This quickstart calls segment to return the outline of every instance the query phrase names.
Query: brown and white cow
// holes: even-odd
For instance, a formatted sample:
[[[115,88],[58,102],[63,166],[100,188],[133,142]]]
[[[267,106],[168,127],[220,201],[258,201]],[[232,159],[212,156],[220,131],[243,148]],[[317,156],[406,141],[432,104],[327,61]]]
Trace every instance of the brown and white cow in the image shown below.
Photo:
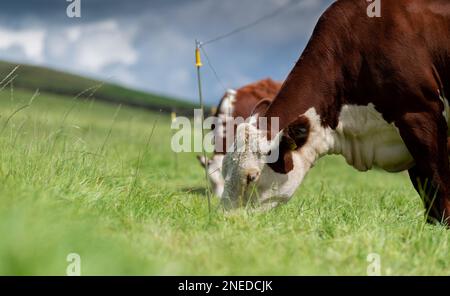
[[[234,123],[236,118],[241,118],[244,120],[251,116],[258,104],[262,106],[269,104],[281,88],[281,83],[272,80],[268,78],[250,84],[235,90],[231,89],[226,92],[219,103],[215,116],[218,120],[213,128],[215,143],[215,149],[211,159],[207,159],[199,155],[198,158],[202,166],[207,167],[209,180],[214,193],[219,197],[223,194],[224,182],[222,176],[222,162],[228,146],[233,143],[234,139],[236,126],[232,124],[227,125],[227,123]]]
[[[317,159],[326,154],[341,154],[349,164],[362,172],[376,166],[390,172],[409,171],[411,181],[424,200],[429,221],[446,221],[450,216],[450,172],[447,142],[449,120],[449,103],[444,94],[450,94],[450,0],[381,0],[381,17],[370,18],[367,14],[367,0],[341,0],[332,4],[321,17],[306,48],[278,94],[263,116],[269,118],[278,117],[280,124],[280,131],[276,136],[247,123],[239,126],[236,138],[244,142],[250,136],[255,136],[262,141],[266,141],[265,150],[228,153],[224,159],[223,170],[225,189],[222,199],[227,206],[234,207],[256,200],[262,207],[269,208],[289,200]],[[264,159],[274,151],[279,152],[278,161],[268,164]],[[259,175],[256,179],[246,177],[256,171]]]

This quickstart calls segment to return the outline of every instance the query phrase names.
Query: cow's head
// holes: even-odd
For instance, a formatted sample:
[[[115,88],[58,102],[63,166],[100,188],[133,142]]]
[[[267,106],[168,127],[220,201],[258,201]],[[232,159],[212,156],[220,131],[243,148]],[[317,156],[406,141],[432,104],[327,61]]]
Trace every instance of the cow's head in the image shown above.
[[[210,159],[203,156],[198,155],[197,157],[201,165],[207,169],[209,182],[213,191],[216,196],[221,197],[224,189],[224,181],[222,175],[222,163],[224,156],[223,154],[214,154],[214,156]]]
[[[237,129],[235,147],[233,152],[227,153],[223,161],[223,175],[225,182],[224,192],[221,199],[226,208],[234,208],[251,204],[265,209],[269,209],[289,200],[319,156],[326,153],[332,139],[328,129],[323,128],[320,123],[320,119],[314,109],[310,110],[289,124],[289,126],[272,137],[267,136],[267,131],[259,129],[254,124],[246,123],[239,125]]]

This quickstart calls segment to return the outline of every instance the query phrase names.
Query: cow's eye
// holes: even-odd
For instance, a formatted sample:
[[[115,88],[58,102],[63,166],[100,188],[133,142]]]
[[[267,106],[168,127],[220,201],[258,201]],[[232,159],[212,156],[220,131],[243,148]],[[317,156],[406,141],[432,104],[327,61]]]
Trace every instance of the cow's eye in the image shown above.
[[[304,144],[307,140],[309,133],[309,127],[304,125],[292,125],[288,128],[287,132],[287,136],[286,139],[284,139],[286,143],[290,150],[296,150],[300,147],[304,145]]]
[[[308,129],[304,127],[302,127],[298,129],[299,134],[302,135],[307,135]]]
[[[308,133],[308,129],[305,127],[291,127],[289,130],[289,135],[296,141],[307,137]]]

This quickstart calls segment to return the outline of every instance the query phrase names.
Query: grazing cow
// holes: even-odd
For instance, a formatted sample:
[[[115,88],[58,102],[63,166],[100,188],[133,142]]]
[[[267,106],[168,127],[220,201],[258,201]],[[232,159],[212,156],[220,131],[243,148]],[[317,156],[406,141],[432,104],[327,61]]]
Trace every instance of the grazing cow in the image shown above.
[[[236,126],[232,124],[233,130],[229,130],[231,125],[227,126],[226,124],[239,117],[245,120],[250,116],[257,105],[268,105],[275,96],[281,87],[281,83],[276,82],[271,79],[265,79],[245,86],[237,90],[228,90],[221,100],[218,107],[215,115],[218,121],[213,128],[215,143],[215,148],[214,153],[211,159],[207,159],[199,155],[198,158],[202,166],[207,167],[208,174],[210,183],[215,194],[219,197],[223,194],[224,181],[222,177],[222,161],[228,145],[233,144]],[[227,146],[227,138],[229,142]]]
[[[279,117],[279,133],[264,131],[249,123],[239,125],[236,138],[242,140],[254,136],[261,141],[266,141],[265,148],[255,152],[247,149],[226,154],[223,163],[225,189],[222,199],[228,207],[236,207],[254,200],[262,207],[269,208],[289,200],[317,159],[326,154],[341,154],[348,164],[363,172],[376,166],[390,172],[408,170],[412,183],[423,199],[426,209],[428,221],[446,221],[450,216],[450,173],[447,142],[449,118],[449,103],[444,94],[450,94],[450,1],[440,0],[382,0],[381,17],[371,18],[366,14],[368,2],[360,0],[341,0],[332,4],[320,18],[304,51],[279,92],[267,110],[260,115],[268,118]],[[275,163],[266,163],[265,158],[275,150],[280,155]]]

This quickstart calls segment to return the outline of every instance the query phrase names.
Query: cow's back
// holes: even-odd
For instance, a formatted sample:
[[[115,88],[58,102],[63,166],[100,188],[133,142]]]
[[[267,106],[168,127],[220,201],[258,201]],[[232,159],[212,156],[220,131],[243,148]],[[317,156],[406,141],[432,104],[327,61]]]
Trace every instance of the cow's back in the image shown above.
[[[266,117],[280,117],[280,128],[284,128],[300,114],[304,114],[309,108],[314,108],[321,117],[322,124],[335,128],[338,124],[340,109],[345,105],[366,105],[373,103],[387,121],[392,122],[399,118],[401,112],[416,112],[422,108],[426,99],[427,108],[435,108],[439,100],[436,96],[436,90],[440,90],[442,95],[450,97],[450,0],[381,0],[381,17],[368,17],[369,2],[358,0],[339,0],[332,4],[320,18],[302,55],[288,77],[283,87],[266,113]]]

